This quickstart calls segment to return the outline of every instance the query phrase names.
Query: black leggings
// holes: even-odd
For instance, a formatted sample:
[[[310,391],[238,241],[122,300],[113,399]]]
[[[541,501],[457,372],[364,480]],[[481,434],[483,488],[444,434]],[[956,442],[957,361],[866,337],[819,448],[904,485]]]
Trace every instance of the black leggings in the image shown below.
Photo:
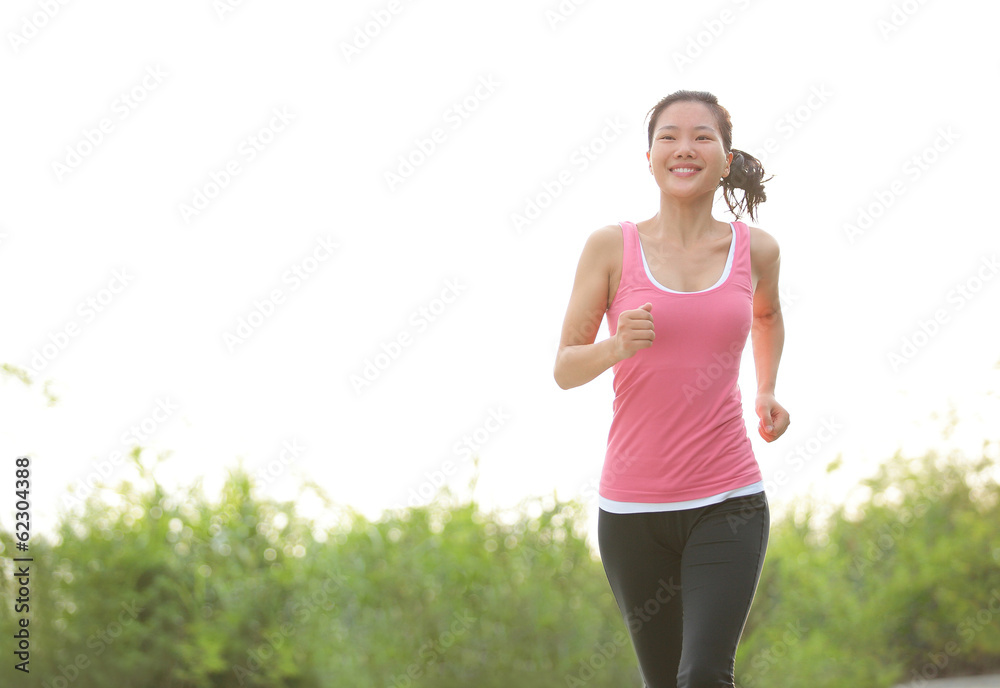
[[[760,576],[767,545],[770,517],[766,495],[762,492],[698,508],[665,512],[618,514],[599,510],[598,537],[602,562],[616,600],[629,631],[646,688],[700,688],[733,687],[736,650]]]

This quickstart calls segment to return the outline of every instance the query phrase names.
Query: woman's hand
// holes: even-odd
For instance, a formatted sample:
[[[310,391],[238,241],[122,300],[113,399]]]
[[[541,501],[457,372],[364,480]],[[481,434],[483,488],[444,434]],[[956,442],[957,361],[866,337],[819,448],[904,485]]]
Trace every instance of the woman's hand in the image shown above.
[[[655,338],[654,326],[652,312],[652,305],[649,301],[637,308],[625,310],[620,313],[614,341],[615,359],[619,361],[629,358],[639,350],[651,347]]]
[[[756,396],[755,410],[760,420],[758,432],[765,441],[772,442],[783,434],[790,423],[790,418],[788,413],[776,400],[773,394],[767,393],[761,393]]]

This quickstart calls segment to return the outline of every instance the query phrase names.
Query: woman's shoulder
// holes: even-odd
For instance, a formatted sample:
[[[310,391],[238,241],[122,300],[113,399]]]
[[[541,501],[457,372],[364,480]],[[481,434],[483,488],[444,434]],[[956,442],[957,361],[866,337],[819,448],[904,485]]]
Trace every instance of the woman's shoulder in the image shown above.
[[[752,256],[767,261],[776,259],[779,254],[779,246],[777,240],[769,233],[761,228],[744,223],[748,229],[750,240],[750,248]]]
[[[621,221],[603,226],[593,231],[593,234],[602,237],[616,237],[621,236],[622,230],[622,225],[629,221]]]
[[[616,255],[620,257],[623,251],[623,233],[622,228],[618,223],[606,225],[590,232],[584,244],[581,261],[591,266],[600,265],[604,271],[612,271]]]
[[[588,239],[588,241],[597,245],[603,250],[613,250],[617,247],[621,247],[623,240],[623,227],[618,223],[614,223],[599,228],[592,231]]]
[[[756,281],[758,276],[769,274],[776,274],[780,257],[780,252],[778,243],[772,235],[764,230],[754,226],[746,225],[749,231],[750,241],[750,257],[752,273]]]

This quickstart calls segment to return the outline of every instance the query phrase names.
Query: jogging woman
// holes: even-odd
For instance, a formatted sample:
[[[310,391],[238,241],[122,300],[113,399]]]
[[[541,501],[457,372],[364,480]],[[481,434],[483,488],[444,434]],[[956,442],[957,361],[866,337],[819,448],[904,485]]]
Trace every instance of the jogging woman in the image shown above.
[[[583,247],[563,327],[553,376],[563,390],[587,383],[612,366],[614,391],[613,414],[599,489],[598,538],[603,567],[629,632],[646,688],[698,688],[734,686],[735,653],[759,579],[767,545],[770,516],[761,473],[746,431],[738,379],[742,351],[750,334],[756,369],[758,432],[768,443],[783,435],[790,418],[773,393],[785,333],[778,298],[779,247],[772,235],[739,221],[722,223],[711,216],[716,190],[721,186],[728,209],[737,217],[745,208],[753,221],[755,206],[765,200],[762,163],[733,147],[730,113],[708,92],[678,91],[660,100],[649,116],[647,161],[660,191],[658,214],[637,223],[625,221],[593,231]],[[595,344],[597,332],[606,313],[611,337]],[[734,189],[742,189],[743,201],[737,204]]]

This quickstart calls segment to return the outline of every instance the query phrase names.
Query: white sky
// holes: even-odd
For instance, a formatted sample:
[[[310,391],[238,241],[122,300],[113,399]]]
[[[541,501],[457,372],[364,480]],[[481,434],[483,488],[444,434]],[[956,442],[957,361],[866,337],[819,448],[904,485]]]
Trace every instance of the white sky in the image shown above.
[[[611,419],[612,372],[566,392],[551,377],[556,349],[579,255],[589,233],[605,224],[650,218],[658,208],[658,189],[647,171],[644,117],[658,99],[679,88],[712,91],[733,114],[734,146],[759,155],[772,179],[757,220],[781,245],[786,339],[776,394],[793,418],[787,434],[769,446],[756,433],[754,367],[748,340],[740,379],[748,428],[774,509],[809,490],[836,500],[897,448],[915,455],[932,446],[975,449],[997,435],[1000,277],[982,261],[1000,258],[1000,243],[990,201],[995,169],[997,5],[980,3],[625,2],[477,3],[450,1],[339,3],[245,1],[220,17],[215,3],[68,2],[49,18],[37,3],[11,0],[2,9],[2,141],[0,241],[0,361],[31,368],[35,353],[62,335],[68,340],[40,371],[62,400],[46,409],[40,392],[7,378],[0,387],[3,419],[0,523],[12,523],[13,456],[32,455],[33,531],[52,529],[65,491],[132,443],[122,435],[147,418],[149,456],[171,452],[157,473],[170,486],[202,479],[211,497],[239,458],[249,469],[283,466],[261,484],[261,494],[290,499],[301,478],[315,479],[336,500],[376,517],[455,463],[450,482],[463,491],[472,467],[456,446],[472,437],[482,459],[475,495],[488,507],[509,507],[535,495],[584,496],[596,525],[596,489]],[[225,338],[277,289],[281,298],[244,343],[231,349]],[[350,380],[400,337],[407,344],[360,394]],[[512,218],[561,177],[569,182],[521,232]],[[937,310],[942,324],[901,367],[889,361]],[[874,203],[872,224],[851,242],[844,228]],[[343,48],[374,27],[373,13],[386,24],[348,60]],[[206,189],[213,198],[192,218],[180,211]],[[217,195],[209,186],[229,166],[238,171]],[[410,174],[399,161],[420,151],[430,151]],[[947,441],[940,434],[952,409],[961,422]],[[828,477],[823,468],[840,453],[845,467]],[[99,314],[86,310],[88,298],[106,298]],[[574,10],[561,22],[549,22],[560,6]],[[715,218],[732,220],[720,197]],[[326,517],[312,502],[302,502],[310,516]],[[279,461],[285,442],[302,448]],[[408,174],[390,188],[386,173]],[[969,299],[952,290],[968,283]],[[117,467],[112,482],[132,474]]]

